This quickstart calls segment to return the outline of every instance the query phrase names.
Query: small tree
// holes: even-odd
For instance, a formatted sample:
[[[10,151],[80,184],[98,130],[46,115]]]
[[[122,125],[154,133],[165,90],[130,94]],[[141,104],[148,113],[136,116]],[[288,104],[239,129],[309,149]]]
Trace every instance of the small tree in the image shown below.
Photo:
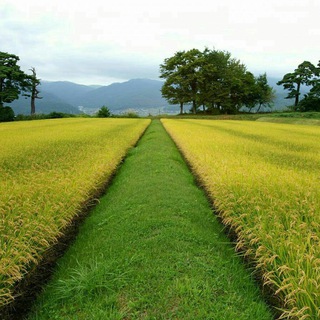
[[[102,106],[98,112],[97,115],[97,117],[101,118],[105,118],[110,117],[111,113],[109,109],[105,106]]]
[[[31,93],[24,93],[23,95],[31,98],[31,108],[30,112],[32,116],[33,115],[35,114],[35,100],[38,99],[43,99],[39,95],[40,92],[37,87],[40,85],[40,79],[37,78],[36,71],[34,67],[31,67],[31,69],[32,75],[28,75],[26,78],[24,85],[24,90]]]
[[[257,101],[258,107],[257,112],[259,112],[262,106],[265,107],[271,108],[271,104],[273,101],[275,97],[275,93],[272,87],[269,87],[266,73],[265,73],[261,75],[260,75],[255,79],[256,83],[257,97]]]

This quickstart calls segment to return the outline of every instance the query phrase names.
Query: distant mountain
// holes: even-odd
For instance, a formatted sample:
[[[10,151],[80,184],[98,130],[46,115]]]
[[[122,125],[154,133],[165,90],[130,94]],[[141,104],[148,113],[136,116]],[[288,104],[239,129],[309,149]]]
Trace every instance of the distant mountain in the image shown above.
[[[108,86],[104,86],[94,90],[92,90],[78,97],[78,104],[85,107],[95,108],[104,105],[117,110],[132,108],[132,109],[151,108],[157,108],[167,106],[168,104],[165,99],[163,99],[160,92],[163,82],[161,81],[145,79],[135,79],[120,83],[114,83]]]
[[[42,99],[36,99],[36,113],[41,114],[39,113],[47,114],[51,112],[55,111],[73,114],[80,114],[79,108],[78,108],[66,102],[65,100],[61,99],[56,95],[52,93],[41,90],[40,97],[41,95]],[[13,109],[16,115],[19,114],[30,114],[30,98],[21,97],[17,100],[13,101],[10,105]]]
[[[43,99],[36,100],[36,113],[49,113],[53,111],[63,112],[76,114],[82,112],[91,113],[95,112],[104,105],[108,107],[113,113],[120,113],[130,109],[135,111],[143,115],[147,114],[170,113],[178,113],[179,109],[177,106],[168,105],[167,101],[161,97],[161,89],[163,82],[159,80],[141,79],[134,79],[121,83],[116,83],[106,86],[89,86],[63,81],[54,82],[42,81],[39,87],[41,95]],[[269,77],[268,80],[269,85],[274,88],[276,95],[274,103],[274,110],[280,110],[288,106],[293,104],[293,100],[285,99],[287,92],[280,86],[276,84],[280,79]],[[30,114],[30,99],[21,98],[11,104],[16,114]],[[302,87],[302,95],[308,91],[308,87]]]
[[[93,91],[98,88],[91,86],[87,86],[65,81],[50,82],[46,81],[42,81],[40,87],[40,91],[47,92],[53,94],[61,100],[75,107],[79,106],[79,97],[91,91]]]
[[[36,100],[36,113],[55,111],[77,113],[84,111],[88,113],[95,112],[104,105],[108,107],[113,113],[120,113],[125,111],[131,109],[141,114],[171,112],[178,113],[178,108],[174,106],[169,106],[165,99],[162,98],[160,91],[163,83],[162,81],[146,79],[134,79],[121,83],[116,83],[106,86],[91,86],[81,85],[70,82],[61,82],[63,81],[54,82],[42,81],[39,87],[40,95],[44,98],[40,100]],[[16,114],[20,113],[29,114],[30,110],[30,99],[21,98],[11,104]]]

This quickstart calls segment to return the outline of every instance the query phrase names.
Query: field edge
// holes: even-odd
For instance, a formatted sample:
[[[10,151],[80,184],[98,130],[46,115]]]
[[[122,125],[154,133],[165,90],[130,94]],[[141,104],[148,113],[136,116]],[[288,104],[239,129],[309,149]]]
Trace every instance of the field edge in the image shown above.
[[[132,146],[128,148],[116,167],[105,181],[95,189],[95,192],[91,194],[89,198],[81,205],[81,210],[74,216],[69,225],[68,225],[63,229],[55,244],[47,249],[43,257],[38,264],[33,266],[23,279],[17,283],[13,292],[14,300],[5,305],[0,306],[0,316],[1,320],[21,320],[31,307],[31,303],[42,290],[43,286],[48,282],[52,274],[57,261],[65,252],[75,239],[78,233],[80,227],[83,222],[90,214],[93,209],[99,201],[99,198],[106,193],[114,178],[131,150],[135,148],[151,123],[150,121],[139,136],[137,140]]]

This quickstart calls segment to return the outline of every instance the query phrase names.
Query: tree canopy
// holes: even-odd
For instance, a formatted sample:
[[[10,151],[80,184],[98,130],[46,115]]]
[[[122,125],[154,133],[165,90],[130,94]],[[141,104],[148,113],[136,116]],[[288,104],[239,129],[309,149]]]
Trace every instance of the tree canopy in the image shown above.
[[[27,97],[31,97],[31,114],[35,113],[35,99],[39,99],[39,91],[36,87],[40,84],[40,80],[36,77],[36,73],[35,68],[31,68],[32,74],[28,75],[21,70],[18,64],[19,60],[20,60],[18,56],[4,52],[0,52],[0,108],[3,109],[1,113],[4,113],[4,103],[10,103],[19,98],[19,95],[22,94]]]
[[[4,52],[0,52],[0,107],[4,107],[4,103],[10,103],[16,99],[18,99],[19,95],[22,91],[26,89],[25,87],[26,83],[25,84],[26,75],[20,68],[18,64],[19,57],[13,54],[6,53]]]
[[[207,111],[212,112],[234,113],[238,112],[241,108],[246,107],[250,110],[256,106],[269,106],[273,98],[273,93],[272,88],[267,85],[266,74],[255,78],[239,60],[232,58],[229,52],[214,50],[210,50],[207,48],[202,52],[197,49],[192,49],[188,51],[179,51],[173,56],[164,60],[164,63],[160,65],[160,77],[165,79],[162,89],[162,95],[170,104],[180,104],[180,113],[183,113],[183,108],[184,104],[191,104],[193,113],[197,112],[201,106]]]
[[[286,98],[289,99],[295,98],[294,106],[294,110],[299,111],[320,111],[320,60],[317,66],[308,61],[305,61],[298,65],[298,67],[292,73],[288,73],[284,75],[282,80],[281,80],[276,84],[281,85],[289,91]],[[310,92],[305,95],[303,99],[300,99],[301,91],[301,85],[305,85],[310,88]]]

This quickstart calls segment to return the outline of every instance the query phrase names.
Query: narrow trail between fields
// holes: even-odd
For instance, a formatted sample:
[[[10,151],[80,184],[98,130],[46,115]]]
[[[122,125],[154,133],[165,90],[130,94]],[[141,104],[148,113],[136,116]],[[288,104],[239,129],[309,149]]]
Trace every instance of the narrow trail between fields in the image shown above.
[[[214,319],[261,320],[273,318],[249,272],[236,255],[232,246],[224,234],[222,227],[213,214],[204,192],[197,187],[193,177],[175,145],[162,126],[159,120],[153,120],[136,147],[131,150],[106,193],[81,227],[76,240],[59,262],[52,279],[33,307],[28,319],[169,319]]]

